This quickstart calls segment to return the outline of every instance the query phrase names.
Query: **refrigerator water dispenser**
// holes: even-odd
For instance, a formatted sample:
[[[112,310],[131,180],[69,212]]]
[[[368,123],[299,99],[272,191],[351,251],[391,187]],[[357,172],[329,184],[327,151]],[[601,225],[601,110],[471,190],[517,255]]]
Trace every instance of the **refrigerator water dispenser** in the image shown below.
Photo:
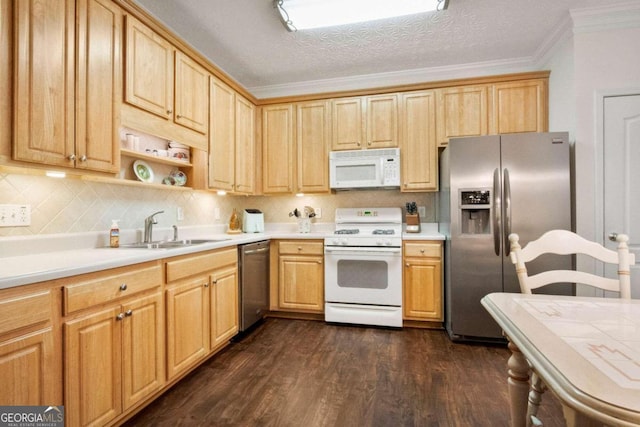
[[[460,190],[461,228],[461,234],[488,234],[491,232],[490,217],[490,211],[491,207],[490,200],[490,190],[483,189],[477,190]]]

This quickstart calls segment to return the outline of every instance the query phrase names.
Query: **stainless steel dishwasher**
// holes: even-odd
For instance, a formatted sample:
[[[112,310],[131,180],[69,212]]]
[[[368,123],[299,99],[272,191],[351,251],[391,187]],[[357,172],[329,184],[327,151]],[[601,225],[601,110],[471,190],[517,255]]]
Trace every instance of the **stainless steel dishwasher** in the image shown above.
[[[240,320],[239,331],[245,331],[262,318],[268,309],[269,305],[269,240],[248,244],[240,245],[238,249],[239,253],[239,312]]]

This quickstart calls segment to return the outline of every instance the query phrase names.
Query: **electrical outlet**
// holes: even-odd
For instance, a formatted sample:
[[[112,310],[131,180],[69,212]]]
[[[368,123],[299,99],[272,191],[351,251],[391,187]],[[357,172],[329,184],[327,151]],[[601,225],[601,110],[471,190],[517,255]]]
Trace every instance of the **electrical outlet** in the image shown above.
[[[320,218],[322,217],[322,209],[323,208],[317,207],[313,209],[316,215],[315,217],[319,219]]]
[[[418,206],[418,213],[421,219],[426,217],[426,207],[424,206]]]
[[[31,226],[31,206],[27,204],[23,205],[1,204],[0,207],[0,227]]]
[[[184,212],[182,207],[178,207],[177,210],[177,220],[179,221],[183,221],[184,219]]]

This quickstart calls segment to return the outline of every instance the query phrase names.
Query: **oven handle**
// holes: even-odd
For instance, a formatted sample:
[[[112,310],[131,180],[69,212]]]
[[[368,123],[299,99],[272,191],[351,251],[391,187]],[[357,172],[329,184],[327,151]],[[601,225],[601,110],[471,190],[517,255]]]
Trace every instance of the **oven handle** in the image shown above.
[[[402,249],[403,248],[397,247],[342,247],[325,247],[325,253],[329,253],[333,252],[338,253],[349,253],[353,254],[364,253],[374,253],[378,254],[391,253],[401,253]]]

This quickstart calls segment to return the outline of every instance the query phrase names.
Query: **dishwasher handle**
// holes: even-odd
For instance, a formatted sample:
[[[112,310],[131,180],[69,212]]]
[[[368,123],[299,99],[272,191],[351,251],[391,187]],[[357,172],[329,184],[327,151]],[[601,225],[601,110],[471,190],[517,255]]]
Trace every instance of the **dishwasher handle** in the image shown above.
[[[267,247],[263,247],[265,248],[261,248],[252,250],[247,250],[243,251],[243,254],[247,255],[259,253],[263,253],[268,251],[270,249]]]

